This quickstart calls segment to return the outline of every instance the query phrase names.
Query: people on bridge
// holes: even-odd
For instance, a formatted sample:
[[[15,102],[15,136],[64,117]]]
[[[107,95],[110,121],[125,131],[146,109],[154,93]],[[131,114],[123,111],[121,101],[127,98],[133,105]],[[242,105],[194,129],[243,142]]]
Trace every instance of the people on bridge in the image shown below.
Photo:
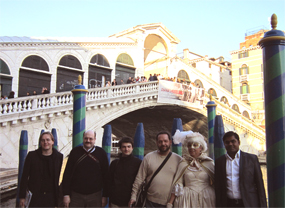
[[[119,142],[119,149],[121,150],[121,154],[119,155],[119,159],[114,159],[111,163],[108,176],[109,204],[112,207],[127,207],[130,199],[131,198],[132,186],[136,176],[141,163],[141,160],[137,158],[132,155],[134,143],[131,137],[123,137]]]
[[[127,84],[131,84],[132,82],[132,78],[130,76],[127,81]]]
[[[266,197],[265,192],[263,180],[259,162],[257,156],[252,154],[246,153],[239,149],[240,144],[240,140],[238,134],[232,131],[228,131],[223,137],[223,140],[227,153],[215,160],[215,181],[216,203],[216,207],[267,207]]]
[[[136,198],[138,190],[140,186],[146,178],[146,183],[148,183],[152,177],[154,173],[159,167],[163,163],[164,159],[169,158],[166,162],[161,170],[157,174],[153,179],[151,183],[147,192],[147,196],[146,207],[166,207],[170,194],[174,176],[176,172],[178,165],[182,158],[178,155],[176,153],[172,153],[170,150],[172,142],[171,137],[169,133],[164,131],[158,133],[156,137],[156,143],[158,150],[148,153],[144,158],[142,162],[135,180],[132,191],[131,199],[129,203],[129,208],[136,202],[137,198]]]
[[[58,203],[59,191],[59,178],[63,159],[63,155],[53,148],[54,143],[54,139],[53,135],[49,132],[45,132],[40,135],[39,141],[41,146],[37,150],[29,152],[26,158],[20,183],[19,199],[19,207],[26,207],[25,203],[26,191],[30,191],[32,195],[29,207],[57,207]]]
[[[213,182],[214,184],[214,162],[211,158],[206,155],[207,148],[207,144],[203,136],[199,133],[195,133],[191,131],[182,133],[178,129],[173,138],[173,142],[177,144],[181,143],[187,145],[189,155],[187,154],[183,156],[183,159],[180,163],[177,170],[172,187],[172,191],[170,200],[167,207],[176,207],[215,207],[215,192]]]
[[[116,86],[117,84],[116,80],[115,78],[112,82],[112,86]]]
[[[63,202],[65,207],[102,207],[106,206],[107,202],[107,180],[109,164],[106,152],[102,148],[95,146],[96,136],[96,131],[88,130],[83,133],[83,146],[78,146],[72,149],[69,156],[65,170],[62,183],[63,187]]]

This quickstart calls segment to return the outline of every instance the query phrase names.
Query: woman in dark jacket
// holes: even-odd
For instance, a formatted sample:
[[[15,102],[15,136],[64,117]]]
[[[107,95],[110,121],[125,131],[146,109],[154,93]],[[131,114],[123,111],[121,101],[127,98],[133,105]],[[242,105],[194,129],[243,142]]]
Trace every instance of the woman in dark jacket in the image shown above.
[[[43,132],[40,137],[40,143],[41,147],[34,151],[30,151],[26,157],[22,176],[21,178],[19,195],[20,203],[19,202],[20,207],[24,207],[25,203],[25,199],[27,190],[28,190],[32,193],[32,197],[30,202],[29,207],[56,207],[58,202],[59,190],[59,178],[63,159],[63,155],[53,148],[54,143],[54,139],[53,135],[49,132]]]

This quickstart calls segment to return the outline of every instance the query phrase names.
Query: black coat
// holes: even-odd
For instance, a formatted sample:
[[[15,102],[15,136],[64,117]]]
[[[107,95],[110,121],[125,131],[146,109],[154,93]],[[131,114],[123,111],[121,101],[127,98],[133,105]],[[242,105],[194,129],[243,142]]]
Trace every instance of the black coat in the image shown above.
[[[20,187],[19,198],[25,198],[27,189],[31,191],[33,193],[39,193],[41,188],[41,182],[43,178],[43,170],[44,170],[42,158],[42,151],[40,147],[39,149],[38,149],[34,151],[30,151],[25,159],[25,162],[21,179],[20,183]],[[53,174],[54,182],[53,182],[55,192],[56,200],[57,201],[59,194],[59,178],[63,159],[63,155],[53,148],[52,159],[53,163],[54,176]]]
[[[128,203],[131,197],[132,187],[141,163],[141,160],[137,158],[132,155],[127,156],[129,157],[121,157],[120,155],[120,159],[113,160],[110,166],[108,177],[109,184],[108,188],[109,192],[110,202],[119,206],[128,206]]]
[[[243,202],[245,207],[267,207],[266,197],[265,192],[263,180],[259,162],[257,156],[252,154],[247,153],[240,151],[240,155],[239,178],[239,183],[241,195]],[[227,207],[227,190],[226,167],[226,157],[227,156],[223,155],[215,161],[215,183],[216,203],[216,207]]]

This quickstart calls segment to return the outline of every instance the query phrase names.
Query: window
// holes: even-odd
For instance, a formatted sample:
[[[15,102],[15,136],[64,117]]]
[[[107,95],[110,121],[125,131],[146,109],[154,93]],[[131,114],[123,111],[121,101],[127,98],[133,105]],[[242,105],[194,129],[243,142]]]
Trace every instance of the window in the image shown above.
[[[240,113],[239,108],[237,104],[234,104],[232,107],[232,109],[239,113]]]
[[[240,69],[239,67],[239,75],[244,75],[249,74],[249,67],[245,64],[244,63]]]
[[[178,79],[186,81],[188,84],[190,81],[188,74],[185,70],[180,70],[178,73],[177,77]]]
[[[240,88],[240,94],[248,94],[249,92],[249,88],[248,84],[245,83],[244,82]]]
[[[240,59],[241,58],[245,58],[249,56],[248,53],[248,51],[244,51],[246,52],[242,52],[238,54],[238,58]]]

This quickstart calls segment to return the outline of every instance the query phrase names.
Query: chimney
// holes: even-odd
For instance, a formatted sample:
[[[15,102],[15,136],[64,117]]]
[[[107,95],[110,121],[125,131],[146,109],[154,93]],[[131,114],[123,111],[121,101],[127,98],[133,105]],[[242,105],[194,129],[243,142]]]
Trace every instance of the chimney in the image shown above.
[[[184,55],[184,59],[189,59],[189,49],[184,49],[183,52]]]

